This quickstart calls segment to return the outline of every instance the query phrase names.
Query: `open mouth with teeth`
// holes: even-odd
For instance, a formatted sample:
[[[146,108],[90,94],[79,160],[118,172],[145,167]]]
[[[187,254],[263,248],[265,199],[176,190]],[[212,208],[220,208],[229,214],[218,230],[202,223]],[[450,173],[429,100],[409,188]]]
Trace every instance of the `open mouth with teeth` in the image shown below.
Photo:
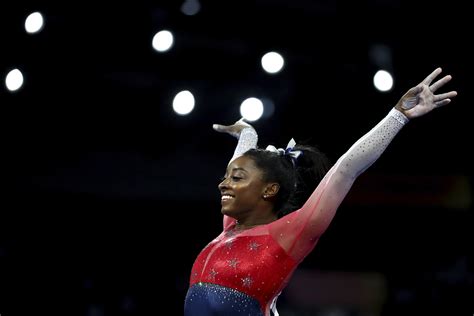
[[[235,197],[229,194],[223,194],[221,197],[221,202],[225,202],[230,200],[234,198]]]

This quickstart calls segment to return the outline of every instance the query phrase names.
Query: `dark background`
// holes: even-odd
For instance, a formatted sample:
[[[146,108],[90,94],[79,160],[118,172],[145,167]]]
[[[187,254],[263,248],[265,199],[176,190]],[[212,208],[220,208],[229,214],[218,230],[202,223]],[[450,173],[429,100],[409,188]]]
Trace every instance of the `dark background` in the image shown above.
[[[262,147],[270,143],[283,148],[291,137],[320,147],[334,161],[384,116],[403,94],[439,66],[454,78],[442,91],[457,90],[459,94],[451,104],[407,125],[377,162],[357,180],[319,244],[298,271],[317,271],[322,278],[315,278],[314,296],[298,302],[311,291],[301,286],[299,273],[279,302],[281,315],[471,315],[474,311],[472,245],[472,104],[470,95],[472,67],[471,19],[463,17],[469,5],[456,0],[437,4],[426,1],[273,1],[201,1],[201,13],[187,17],[180,12],[181,1],[129,2],[124,4],[81,1],[56,4],[44,1],[5,3],[0,4],[0,73],[3,79],[9,70],[18,67],[24,72],[25,84],[16,94],[0,88],[3,197],[0,218],[0,315],[181,315],[191,263],[202,248],[221,231],[221,222],[218,183],[236,142],[232,137],[212,131],[212,123],[230,124],[239,118],[238,105],[249,96],[268,98],[275,104],[274,114],[255,123]],[[349,277],[364,281],[376,275],[384,292],[369,291],[368,297],[381,297],[379,302],[362,305],[346,281]],[[171,110],[172,97],[182,89],[191,89],[197,101],[194,111],[188,117],[178,117]],[[262,54],[275,49],[286,57],[285,69],[277,75],[264,74],[259,63]],[[373,91],[371,78],[380,65],[394,73],[394,90],[384,94]],[[165,28],[175,32],[175,44],[169,53],[159,54],[151,49],[151,39],[156,32]],[[27,35],[22,28],[27,14],[38,9],[45,15],[45,28],[39,34]],[[390,49],[392,59],[382,65],[378,64],[372,53],[380,44]],[[327,276],[328,284],[341,284],[333,290],[318,285]]]

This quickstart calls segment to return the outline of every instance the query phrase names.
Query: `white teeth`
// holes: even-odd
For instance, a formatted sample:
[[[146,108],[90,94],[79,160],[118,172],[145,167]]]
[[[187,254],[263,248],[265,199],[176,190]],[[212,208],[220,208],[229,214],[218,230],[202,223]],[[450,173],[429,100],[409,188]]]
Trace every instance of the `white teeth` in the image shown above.
[[[221,198],[221,200],[228,200],[234,198],[232,196],[228,195],[223,195]]]

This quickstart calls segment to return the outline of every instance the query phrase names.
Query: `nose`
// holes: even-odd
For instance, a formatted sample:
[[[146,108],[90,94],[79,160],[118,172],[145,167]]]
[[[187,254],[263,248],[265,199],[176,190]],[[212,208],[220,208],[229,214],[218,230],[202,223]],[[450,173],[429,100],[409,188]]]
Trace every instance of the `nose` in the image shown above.
[[[225,178],[218,184],[218,189],[222,191],[224,189],[228,187],[228,180],[229,179]]]

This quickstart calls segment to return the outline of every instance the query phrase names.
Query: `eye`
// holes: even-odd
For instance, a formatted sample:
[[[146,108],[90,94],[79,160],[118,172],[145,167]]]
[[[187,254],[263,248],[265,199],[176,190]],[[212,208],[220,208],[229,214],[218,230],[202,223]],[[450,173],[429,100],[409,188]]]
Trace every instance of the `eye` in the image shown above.
[[[236,176],[230,176],[230,179],[235,182],[237,182],[243,179],[242,177]],[[219,179],[221,183],[227,179],[225,176],[223,177],[222,177]]]

